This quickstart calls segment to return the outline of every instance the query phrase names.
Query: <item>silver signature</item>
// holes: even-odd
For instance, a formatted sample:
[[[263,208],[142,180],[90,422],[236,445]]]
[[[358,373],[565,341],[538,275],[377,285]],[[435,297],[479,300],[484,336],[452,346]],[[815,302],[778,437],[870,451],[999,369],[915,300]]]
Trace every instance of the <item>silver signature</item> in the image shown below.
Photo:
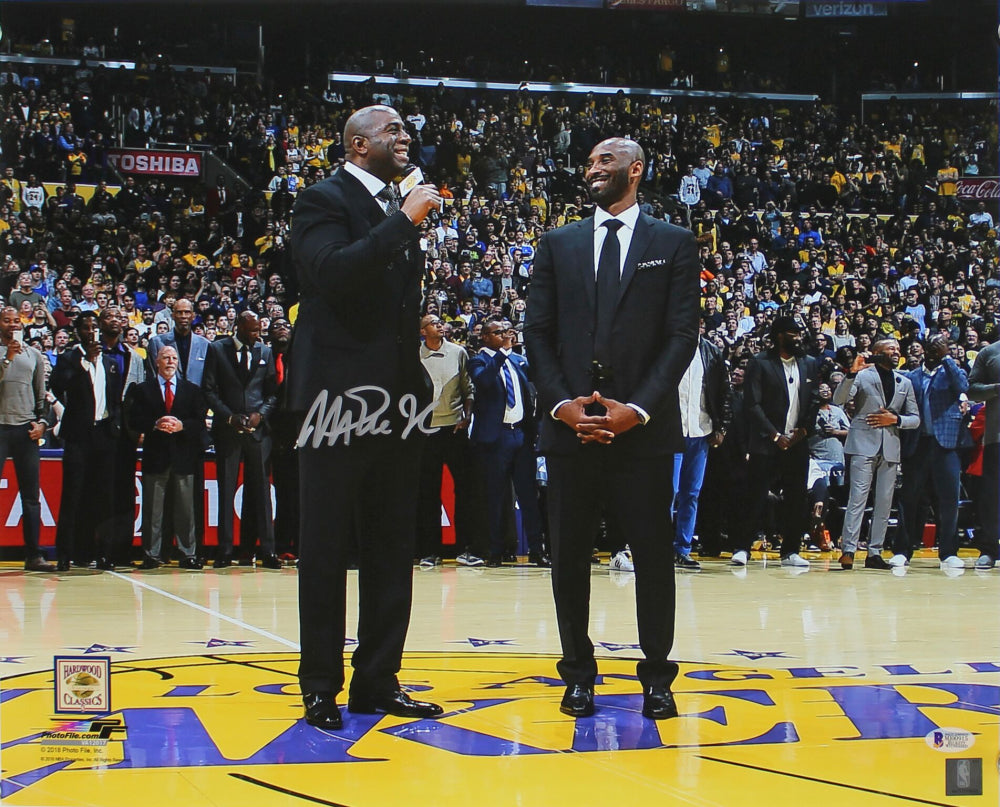
[[[328,446],[333,446],[342,438],[344,446],[349,445],[352,438],[368,435],[392,435],[392,426],[389,418],[384,416],[391,404],[390,394],[383,388],[376,386],[358,386],[345,391],[330,402],[328,390],[322,390],[315,399],[303,423],[295,447],[301,447],[311,443],[312,448],[319,448],[325,441]],[[427,435],[438,430],[424,425],[438,401],[431,402],[426,408],[419,410],[416,396],[410,392],[401,397],[398,403],[398,411],[406,420],[400,439],[406,439],[415,427]]]

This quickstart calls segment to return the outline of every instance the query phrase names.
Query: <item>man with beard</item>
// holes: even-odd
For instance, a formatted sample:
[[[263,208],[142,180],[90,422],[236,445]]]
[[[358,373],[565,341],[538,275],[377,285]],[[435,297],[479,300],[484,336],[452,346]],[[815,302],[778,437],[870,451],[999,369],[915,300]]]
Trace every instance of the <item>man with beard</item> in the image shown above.
[[[306,416],[297,442],[301,489],[299,583],[301,654],[299,677],[307,724],[326,730],[341,729],[343,720],[335,700],[345,683],[346,569],[355,547],[359,545],[359,642],[353,654],[348,712],[429,718],[442,714],[441,706],[412,699],[400,686],[397,678],[410,615],[421,442],[434,391],[419,356],[420,282],[424,266],[417,227],[442,200],[431,185],[418,185],[401,201],[396,183],[409,161],[410,136],[396,110],[380,105],[360,109],[347,120],[343,137],[347,163],[331,177],[307,188],[297,197],[292,237],[301,301],[289,366],[288,409]],[[331,407],[340,408],[343,427],[330,424]],[[372,420],[372,411],[385,412]]]
[[[754,534],[764,526],[769,491],[782,493],[776,519],[781,537],[781,565],[808,571],[809,563],[799,555],[801,540],[807,525],[807,493],[809,452],[807,438],[813,431],[818,407],[818,371],[815,360],[803,353],[801,327],[794,318],[782,315],[775,318],[770,331],[773,348],[753,356],[746,369],[745,398],[749,426],[748,507],[738,551],[749,553]]]
[[[899,343],[894,339],[881,339],[872,346],[872,365],[866,365],[852,378],[850,374],[838,387],[835,402],[841,405],[846,404],[853,415],[844,451],[850,456],[850,489],[842,533],[840,565],[844,569],[852,569],[863,516],[873,481],[875,485],[874,505],[865,568],[882,569],[906,564],[905,556],[896,554],[888,563],[881,556],[900,458],[900,429],[917,429],[921,422],[911,382],[902,374],[895,371],[901,357]]]
[[[667,501],[672,490],[673,454],[684,449],[677,388],[694,352],[698,335],[698,247],[692,233],[639,213],[637,190],[645,168],[645,155],[637,142],[613,137],[593,147],[584,175],[596,207],[593,218],[578,221],[546,234],[538,245],[525,329],[526,347],[534,365],[542,415],[541,450],[548,460],[553,589],[563,655],[556,667],[567,686],[559,709],[574,718],[592,715],[597,667],[588,630],[592,544],[602,509],[629,541],[635,566],[638,633],[644,658],[636,668],[643,691],[643,715],[654,720],[673,717],[678,713],[670,688],[679,668],[668,658],[673,642],[675,594],[672,529]]]

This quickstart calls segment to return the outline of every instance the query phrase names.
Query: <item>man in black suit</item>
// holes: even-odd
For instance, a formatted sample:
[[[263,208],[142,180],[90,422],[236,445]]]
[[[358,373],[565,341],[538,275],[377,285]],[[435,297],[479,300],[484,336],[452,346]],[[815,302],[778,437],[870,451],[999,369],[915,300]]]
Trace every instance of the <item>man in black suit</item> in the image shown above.
[[[439,706],[410,699],[397,681],[410,612],[422,432],[433,407],[433,387],[419,359],[420,282],[424,264],[417,226],[442,201],[433,186],[417,185],[401,203],[394,180],[405,170],[411,140],[398,113],[388,106],[372,106],[357,111],[347,121],[343,138],[348,162],[329,178],[302,191],[296,200],[292,244],[302,298],[288,368],[288,406],[305,416],[298,440],[301,494],[299,593],[301,652],[299,678],[308,724],[334,730],[343,724],[335,699],[344,686],[345,591],[348,557],[359,542],[359,626],[348,705],[349,712],[433,717],[443,712]]]
[[[265,568],[280,569],[282,564],[275,554],[270,484],[267,467],[271,444],[268,420],[275,407],[277,399],[276,370],[270,347],[260,342],[260,321],[252,311],[243,311],[238,316],[235,336],[224,338],[210,344],[204,384],[205,395],[213,414],[212,434],[215,447],[218,484],[218,526],[219,546],[213,568],[225,568],[233,563],[233,505],[240,463],[244,466],[243,500],[240,547],[244,555],[242,562],[254,566],[257,537],[263,551],[262,564]]]
[[[126,399],[129,426],[132,432],[143,436],[142,447],[143,496],[145,522],[143,526],[144,558],[141,569],[154,569],[161,565],[168,491],[173,509],[173,525],[181,553],[180,568],[201,570],[202,564],[196,556],[195,508],[194,504],[196,469],[201,462],[202,443],[207,407],[200,388],[180,376],[178,351],[173,346],[163,346],[156,356],[156,374],[131,387]]]
[[[471,435],[484,482],[490,546],[488,566],[500,567],[503,557],[504,505],[510,500],[509,491],[512,483],[521,514],[522,526],[529,544],[529,564],[548,568],[552,565],[542,546],[542,520],[538,501],[534,444],[537,432],[534,395],[528,381],[526,359],[512,350],[514,331],[504,321],[493,321],[484,325],[481,332],[482,348],[469,362],[469,373],[476,391],[473,409],[473,427]]]
[[[114,487],[112,483],[116,448],[121,429],[122,374],[113,359],[102,353],[97,312],[86,311],[77,316],[75,327],[80,345],[61,356],[51,376],[52,391],[65,408],[60,423],[60,437],[65,444],[62,464],[63,481],[56,537],[58,571],[68,571],[72,560],[83,564],[94,550],[93,542],[96,534],[99,569],[113,571],[116,563],[127,559],[114,557]]]
[[[749,554],[754,533],[763,527],[769,491],[781,494],[776,521],[781,537],[780,555],[781,565],[806,571],[810,563],[800,556],[801,540],[808,523],[808,475],[809,457],[808,438],[814,429],[819,404],[818,391],[819,374],[816,360],[803,353],[801,327],[794,318],[782,315],[773,320],[770,334],[773,345],[770,350],[755,355],[747,366],[745,384],[745,404],[749,429],[748,509],[743,520],[744,527],[736,550]]]
[[[643,688],[643,715],[654,720],[678,714],[670,688],[679,668],[667,659],[673,643],[675,595],[672,530],[669,511],[674,453],[683,449],[677,385],[693,355],[698,334],[698,250],[693,234],[640,213],[635,197],[646,163],[641,147],[626,138],[612,138],[593,147],[584,176],[597,207],[593,217],[559,228],[541,238],[535,260],[524,335],[542,410],[541,451],[547,456],[554,595],[563,656],[557,667],[567,686],[560,709],[575,717],[593,714],[597,666],[588,632],[591,553],[602,504],[620,532],[628,537],[635,565],[638,631],[644,657],[636,669]]]

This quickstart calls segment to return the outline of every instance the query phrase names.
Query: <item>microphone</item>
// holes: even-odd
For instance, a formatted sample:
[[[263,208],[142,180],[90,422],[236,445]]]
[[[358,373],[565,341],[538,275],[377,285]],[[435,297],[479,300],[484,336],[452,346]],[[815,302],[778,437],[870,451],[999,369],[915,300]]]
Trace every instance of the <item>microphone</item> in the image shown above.
[[[400,195],[403,198],[418,185],[424,183],[424,177],[420,167],[411,164],[405,168],[397,184]]]

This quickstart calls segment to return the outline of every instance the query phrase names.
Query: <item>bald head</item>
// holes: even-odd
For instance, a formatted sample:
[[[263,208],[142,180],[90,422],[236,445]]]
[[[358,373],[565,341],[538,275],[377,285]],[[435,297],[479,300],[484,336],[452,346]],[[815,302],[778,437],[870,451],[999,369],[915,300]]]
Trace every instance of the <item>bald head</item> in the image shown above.
[[[635,204],[638,187],[644,172],[645,158],[642,148],[635,141],[617,137],[604,140],[592,149],[585,168],[585,178],[591,197],[600,207],[613,215],[617,215]]]
[[[411,140],[397,111],[391,107],[383,105],[373,105],[359,110],[350,116],[345,126],[343,139],[347,159],[387,183],[402,173],[409,161],[408,148]]]

